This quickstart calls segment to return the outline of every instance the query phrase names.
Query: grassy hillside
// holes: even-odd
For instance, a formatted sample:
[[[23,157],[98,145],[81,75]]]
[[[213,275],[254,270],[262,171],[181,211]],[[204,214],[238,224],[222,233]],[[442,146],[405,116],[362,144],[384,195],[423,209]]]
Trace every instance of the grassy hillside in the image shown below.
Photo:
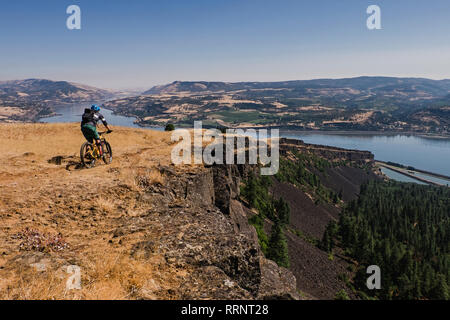
[[[0,103],[6,104],[11,103],[25,103],[38,102],[43,103],[47,101],[73,103],[73,102],[86,101],[102,100],[111,95],[109,91],[88,86],[64,81],[54,81],[42,79],[28,79],[24,80],[19,80],[0,82]]]
[[[170,136],[163,132],[115,127],[114,133],[108,136],[115,157],[111,166],[102,165],[90,170],[79,170],[79,149],[84,140],[78,124],[0,124],[0,245],[2,253],[0,257],[0,299],[123,299],[136,298],[137,294],[145,298],[174,298],[178,295],[168,289],[179,287],[181,280],[180,275],[187,275],[188,269],[177,269],[168,265],[161,254],[157,253],[148,258],[129,255],[134,245],[148,238],[157,239],[161,236],[158,223],[151,227],[135,220],[150,210],[152,206],[139,200],[141,180],[151,184],[164,183],[164,176],[154,167],[170,163]],[[80,266],[82,271],[83,289],[65,292],[65,280],[68,275],[63,267],[74,264]],[[54,157],[63,157],[61,166],[48,161]]]
[[[26,79],[0,82],[0,122],[27,122],[36,121],[43,117],[54,115],[54,106],[76,103],[91,102],[97,101],[99,103],[113,96],[112,92],[105,90],[80,84],[63,81],[54,81],[42,79]]]
[[[206,167],[201,165],[171,165],[172,144],[170,133],[149,130],[114,127],[114,132],[106,137],[112,146],[114,159],[111,165],[98,164],[93,170],[80,167],[78,151],[84,141],[78,123],[66,124],[0,124],[0,131],[0,289],[0,299],[231,299],[297,298],[296,279],[289,271],[264,258],[252,228],[246,220],[240,203],[236,200],[239,177],[236,167],[232,176],[226,176],[227,166]],[[66,285],[73,265],[80,269],[81,289],[67,290]],[[232,190],[234,196],[227,198],[225,190]]]

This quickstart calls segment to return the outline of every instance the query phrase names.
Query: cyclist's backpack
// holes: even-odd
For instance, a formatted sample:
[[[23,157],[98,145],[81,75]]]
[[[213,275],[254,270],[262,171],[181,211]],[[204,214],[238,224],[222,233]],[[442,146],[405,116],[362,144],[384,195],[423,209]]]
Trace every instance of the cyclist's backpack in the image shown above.
[[[83,125],[90,122],[93,122],[93,119],[94,111],[88,108],[86,108],[83,115],[82,116],[82,120],[81,125]]]

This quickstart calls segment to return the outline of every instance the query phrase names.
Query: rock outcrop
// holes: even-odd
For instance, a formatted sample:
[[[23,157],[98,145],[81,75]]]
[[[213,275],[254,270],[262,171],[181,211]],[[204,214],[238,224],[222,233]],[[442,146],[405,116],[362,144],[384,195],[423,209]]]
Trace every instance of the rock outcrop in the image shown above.
[[[251,170],[255,170],[252,166],[222,165],[215,165],[208,168],[201,168],[195,173],[179,174],[168,168],[160,168],[161,172],[167,173],[169,184],[157,190],[161,206],[158,210],[161,219],[169,219],[173,229],[185,230],[177,236],[170,234],[159,240],[160,246],[164,247],[166,260],[179,266],[189,265],[198,270],[190,276],[180,289],[183,299],[200,299],[204,298],[221,299],[297,299],[295,278],[289,270],[279,267],[272,261],[267,260],[262,254],[255,229],[249,225],[247,217],[238,199],[240,182]],[[152,185],[148,191],[155,196],[156,188]],[[163,207],[167,208],[166,213]]]
[[[300,152],[309,152],[321,157],[334,161],[339,160],[346,160],[351,161],[357,163],[362,163],[369,162],[374,160],[374,155],[369,151],[352,150],[335,147],[305,143],[301,140],[297,140],[284,138],[281,138],[279,143],[280,147],[280,154],[283,155],[287,154],[289,151]]]

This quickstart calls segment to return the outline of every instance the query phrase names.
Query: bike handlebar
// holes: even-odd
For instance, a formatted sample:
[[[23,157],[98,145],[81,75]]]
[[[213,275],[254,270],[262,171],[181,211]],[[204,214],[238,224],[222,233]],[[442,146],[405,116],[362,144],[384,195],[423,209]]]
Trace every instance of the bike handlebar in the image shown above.
[[[98,132],[99,135],[108,134],[112,133],[112,130],[108,130],[110,131]]]

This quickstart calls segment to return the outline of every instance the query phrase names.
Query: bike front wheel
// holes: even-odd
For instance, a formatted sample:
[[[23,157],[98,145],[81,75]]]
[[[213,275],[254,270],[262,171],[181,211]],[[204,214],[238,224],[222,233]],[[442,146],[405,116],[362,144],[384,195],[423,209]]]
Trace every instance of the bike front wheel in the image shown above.
[[[103,157],[102,157],[105,164],[109,164],[111,163],[113,158],[112,157],[112,149],[109,143],[105,141],[103,147]]]

